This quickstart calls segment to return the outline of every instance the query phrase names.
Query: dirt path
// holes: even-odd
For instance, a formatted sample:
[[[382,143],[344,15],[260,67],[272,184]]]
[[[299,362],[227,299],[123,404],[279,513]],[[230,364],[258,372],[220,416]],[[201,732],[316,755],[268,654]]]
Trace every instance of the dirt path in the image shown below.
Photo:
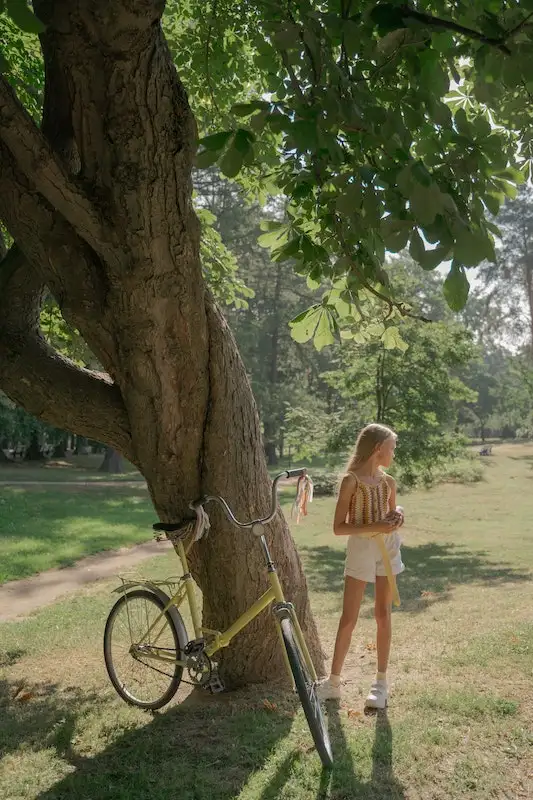
[[[152,541],[129,548],[124,548],[114,551],[108,551],[87,557],[70,567],[49,570],[27,579],[9,582],[0,587],[0,621],[7,621],[21,618],[42,607],[51,604],[61,597],[73,592],[87,584],[114,576],[121,571],[125,571],[148,558],[168,552],[173,547],[170,542],[159,542]]]

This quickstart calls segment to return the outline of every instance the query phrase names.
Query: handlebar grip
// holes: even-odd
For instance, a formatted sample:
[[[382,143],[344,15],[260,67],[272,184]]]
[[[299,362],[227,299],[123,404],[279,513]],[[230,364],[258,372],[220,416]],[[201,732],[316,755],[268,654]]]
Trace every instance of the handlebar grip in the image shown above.
[[[297,469],[287,470],[285,474],[287,478],[298,477],[304,476],[307,472],[307,468],[301,468]]]

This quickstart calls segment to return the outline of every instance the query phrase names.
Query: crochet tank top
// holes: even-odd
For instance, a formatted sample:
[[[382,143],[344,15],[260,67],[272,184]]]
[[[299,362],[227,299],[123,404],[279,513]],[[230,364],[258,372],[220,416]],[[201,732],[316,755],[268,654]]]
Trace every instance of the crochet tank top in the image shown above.
[[[374,485],[370,485],[363,482],[352,472],[349,473],[356,479],[356,485],[350,503],[347,519],[348,524],[362,525],[382,520],[388,514],[391,490],[384,473],[378,484]]]

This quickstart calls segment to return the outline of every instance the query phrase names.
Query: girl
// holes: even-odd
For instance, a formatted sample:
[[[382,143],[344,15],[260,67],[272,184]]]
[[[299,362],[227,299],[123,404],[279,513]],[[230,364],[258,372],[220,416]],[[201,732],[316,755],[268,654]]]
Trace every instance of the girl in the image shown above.
[[[377,674],[365,704],[369,708],[386,708],[388,693],[386,676],[391,640],[391,591],[378,545],[372,538],[378,534],[383,534],[391,562],[393,574],[397,575],[404,570],[400,552],[401,537],[395,532],[403,523],[403,512],[396,508],[396,484],[393,478],[385,474],[382,469],[391,466],[398,437],[390,428],[377,424],[371,424],[364,428],[359,435],[340,487],[333,525],[335,535],[348,536],[343,609],[337,633],[330,677],[318,687],[321,699],[340,699],[341,670],[348,651],[367,582],[375,583],[375,617],[377,624]]]

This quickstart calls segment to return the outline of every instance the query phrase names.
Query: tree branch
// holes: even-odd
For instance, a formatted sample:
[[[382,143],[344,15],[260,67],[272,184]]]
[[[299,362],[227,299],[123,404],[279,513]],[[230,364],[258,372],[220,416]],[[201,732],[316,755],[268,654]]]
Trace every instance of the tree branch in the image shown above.
[[[113,320],[107,316],[107,297],[109,290],[109,281],[98,257],[85,240],[79,237],[68,223],[33,187],[31,183],[16,165],[12,156],[0,138],[0,217],[32,267],[51,291],[67,321],[74,327],[81,330],[87,343],[100,362],[113,375],[113,364],[117,363],[116,342],[114,337]],[[89,327],[86,323],[88,319],[95,322]]]
[[[117,262],[110,245],[111,233],[90,201],[69,175],[54,153],[47,141],[32,119],[20,103],[13,89],[0,73],[0,138],[9,151],[20,170],[50,204],[57,209],[87,243],[97,252],[108,260]]]
[[[505,43],[507,36],[499,38],[488,37],[480,32],[461,25],[451,20],[447,20],[424,13],[416,10],[407,5],[403,5],[399,7],[403,16],[417,21],[426,26],[434,28],[453,31],[468,38],[475,40],[494,47],[507,55],[511,55],[511,51]]]
[[[39,319],[44,282],[32,269],[18,247],[13,246],[0,266],[0,387],[13,400],[30,413],[50,424],[107,444],[132,460],[133,453],[128,419],[120,392],[107,375],[80,368],[71,361],[63,357],[47,344],[40,332]]]

